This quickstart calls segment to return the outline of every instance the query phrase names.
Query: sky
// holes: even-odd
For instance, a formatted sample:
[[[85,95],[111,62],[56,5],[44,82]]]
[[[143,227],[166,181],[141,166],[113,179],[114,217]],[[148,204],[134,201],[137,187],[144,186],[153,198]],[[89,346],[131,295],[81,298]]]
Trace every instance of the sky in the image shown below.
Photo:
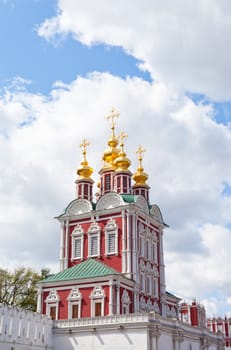
[[[136,150],[140,144],[146,149],[143,161],[144,169],[149,174],[150,195],[151,201],[160,207],[164,220],[169,226],[164,232],[164,253],[167,290],[190,302],[195,298],[206,307],[207,316],[231,316],[231,284],[229,280],[231,248],[231,116],[231,66],[231,4],[229,0],[161,1],[156,0],[98,1],[84,0],[0,0],[0,213],[1,236],[0,255],[0,267],[12,269],[19,266],[29,266],[39,270],[44,267],[50,267],[52,272],[58,272],[60,233],[59,223],[55,219],[75,197],[76,170],[81,162],[81,150],[79,146],[84,137],[89,140],[88,161],[94,169],[93,179],[97,182],[110,129],[105,117],[114,106],[121,113],[116,126],[117,134],[122,131],[127,132],[126,151],[132,162],[131,171],[135,172],[137,165]]]

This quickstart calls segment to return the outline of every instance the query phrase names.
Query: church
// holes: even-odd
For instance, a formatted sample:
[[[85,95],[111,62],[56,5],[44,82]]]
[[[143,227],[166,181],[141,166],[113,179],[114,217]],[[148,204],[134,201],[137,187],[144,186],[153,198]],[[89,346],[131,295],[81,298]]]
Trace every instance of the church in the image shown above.
[[[100,178],[96,202],[93,202],[93,181],[91,177],[93,170],[87,160],[87,149],[88,143],[85,139],[81,145],[82,149],[83,159],[80,166],[77,170],[76,189],[76,198],[67,207],[64,213],[57,217],[61,226],[60,273],[49,277],[41,283],[39,310],[55,319],[66,319],[154,311],[164,316],[176,317],[179,299],[165,290],[165,279],[163,255],[163,229],[167,226],[157,205],[150,205],[149,200],[150,187],[147,183],[148,177],[143,168],[142,161],[144,150],[140,145],[137,151],[138,162],[137,171],[133,175],[129,169],[131,163],[124,150],[124,141],[126,136],[123,132],[119,137],[115,137],[115,118],[119,115],[113,109],[111,114],[108,118],[111,122],[111,134],[108,140],[108,147],[103,154],[104,165],[99,172]]]
[[[60,272],[48,276],[38,284],[37,312],[53,319],[54,349],[72,350],[77,349],[133,349],[162,350],[171,349],[175,350],[224,349],[224,340],[221,333],[210,332],[206,327],[206,315],[203,307],[194,301],[191,306],[181,303],[181,299],[166,290],[163,239],[164,230],[167,225],[158,206],[149,202],[150,187],[148,183],[148,176],[143,167],[144,147],[137,147],[137,164],[135,173],[130,171],[131,162],[125,151],[126,133],[116,134],[116,121],[120,113],[113,109],[107,118],[111,126],[106,147],[102,155],[103,164],[99,172],[99,181],[97,185],[97,193],[93,196],[94,182],[92,178],[93,170],[87,159],[88,142],[85,138],[81,144],[82,159],[77,170],[75,199],[68,204],[64,212],[56,218],[60,224]]]

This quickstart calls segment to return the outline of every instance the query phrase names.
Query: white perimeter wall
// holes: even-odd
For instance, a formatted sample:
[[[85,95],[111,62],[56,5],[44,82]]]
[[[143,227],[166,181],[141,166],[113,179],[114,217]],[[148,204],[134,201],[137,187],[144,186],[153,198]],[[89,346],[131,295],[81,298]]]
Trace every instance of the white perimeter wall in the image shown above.
[[[120,315],[116,316],[84,319],[80,319],[75,321],[57,321],[54,323],[55,327],[53,331],[54,337],[54,350],[84,350],[88,349],[95,350],[158,350],[224,350],[223,336],[212,333],[204,328],[192,327],[182,323],[177,320],[166,319],[158,316],[147,314],[142,315]]]
[[[52,328],[53,323],[49,317],[43,316],[39,314],[23,310],[16,307],[11,307],[1,304],[0,305],[0,350],[46,350],[53,349],[52,344],[53,341]]]

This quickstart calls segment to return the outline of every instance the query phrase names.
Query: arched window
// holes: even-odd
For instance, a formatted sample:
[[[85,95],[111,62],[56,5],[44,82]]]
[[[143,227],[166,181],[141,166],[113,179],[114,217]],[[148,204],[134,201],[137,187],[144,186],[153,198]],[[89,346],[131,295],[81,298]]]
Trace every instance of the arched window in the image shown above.
[[[104,316],[104,304],[105,294],[103,288],[100,286],[96,286],[93,290],[90,296],[91,302],[91,317]]]
[[[45,301],[46,305],[46,315],[50,316],[52,320],[57,320],[58,318],[58,308],[60,299],[58,294],[57,291],[53,290],[51,290]]]
[[[75,285],[70,292],[67,299],[68,301],[68,317],[69,319],[80,318],[81,316],[81,305],[82,295],[79,290]]]
[[[79,259],[83,259],[83,248],[84,232],[81,226],[78,224],[75,228],[72,233],[72,259],[74,260]]]
[[[110,219],[107,224],[105,228],[105,255],[118,255],[118,228],[116,222],[112,219]]]
[[[93,222],[90,227],[88,231],[88,257],[99,257],[100,255],[100,227],[97,223]]]

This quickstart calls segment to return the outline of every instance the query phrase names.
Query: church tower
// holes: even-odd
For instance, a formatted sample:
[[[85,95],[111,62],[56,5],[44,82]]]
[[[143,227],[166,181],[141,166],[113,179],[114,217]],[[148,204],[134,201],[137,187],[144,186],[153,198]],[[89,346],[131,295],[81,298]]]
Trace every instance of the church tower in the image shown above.
[[[133,175],[130,169],[131,163],[125,151],[125,140],[127,136],[124,132],[117,137],[115,131],[115,120],[120,114],[114,108],[107,118],[111,123],[111,135],[108,140],[108,147],[103,153],[103,167],[99,170],[100,180],[100,185],[98,197],[94,200],[92,195],[94,182],[92,178],[93,170],[87,162],[87,149],[89,142],[84,139],[81,145],[83,159],[77,171],[76,188],[76,198],[69,203],[63,213],[57,217],[61,227],[60,254],[60,272],[49,276],[38,284],[38,312],[49,315],[54,319],[69,319],[154,311],[164,316],[176,317],[179,299],[165,291],[165,277],[163,253],[163,230],[167,226],[164,222],[160,210],[157,205],[151,205],[149,201],[149,192],[150,188],[147,184],[148,174],[144,172],[142,163],[144,150],[140,145],[137,152],[138,158],[138,167]]]
[[[92,172],[93,174],[93,169],[89,166],[86,157],[87,152],[86,151],[87,146],[89,146],[89,143],[85,138],[80,146],[82,148],[83,160],[81,163],[81,166],[77,169],[77,173],[78,177],[75,182],[76,184],[76,198],[81,199],[85,199],[91,202],[92,202],[93,198],[92,195],[93,185],[94,181],[91,178]]]

